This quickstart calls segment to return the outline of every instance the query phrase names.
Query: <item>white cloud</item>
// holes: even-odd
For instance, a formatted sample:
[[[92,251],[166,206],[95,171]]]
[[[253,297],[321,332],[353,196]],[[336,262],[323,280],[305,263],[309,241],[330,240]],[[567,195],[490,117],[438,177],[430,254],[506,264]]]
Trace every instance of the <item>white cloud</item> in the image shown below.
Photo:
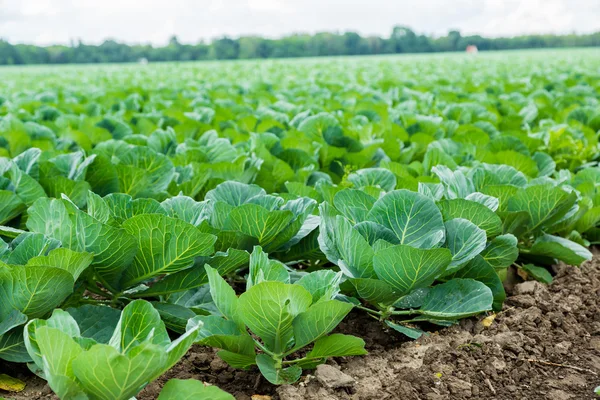
[[[471,30],[483,34],[496,36],[505,35],[513,35],[517,33],[569,33],[574,31],[581,32],[588,32],[600,29],[600,23],[598,18],[600,11],[600,2],[596,0],[492,0],[484,2],[485,6],[482,13],[473,24]]]
[[[419,32],[441,35],[452,29],[458,29],[462,32],[496,36],[530,33],[551,33],[588,32],[600,30],[600,0],[335,0],[54,0],[0,0],[0,36],[11,41],[42,44],[67,43],[72,39],[80,39],[89,43],[100,43],[108,37],[133,43],[164,44],[174,33],[184,42],[195,42],[225,35],[234,36],[254,34],[276,37],[295,32],[340,31],[353,30],[363,34],[389,35],[392,26],[399,24],[409,26]]]

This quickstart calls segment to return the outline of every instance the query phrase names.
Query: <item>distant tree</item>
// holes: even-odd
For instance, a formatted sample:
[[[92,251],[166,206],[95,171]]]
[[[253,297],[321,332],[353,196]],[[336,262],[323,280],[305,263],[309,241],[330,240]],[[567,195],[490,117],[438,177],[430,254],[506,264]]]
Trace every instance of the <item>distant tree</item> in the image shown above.
[[[171,36],[168,43],[169,43],[169,46],[177,47],[181,46],[181,45],[176,35],[172,35],[174,36]]]
[[[392,48],[394,53],[404,53],[419,52],[419,45],[417,36],[410,28],[402,26],[397,26],[393,28],[390,40]]]
[[[215,40],[212,44],[212,48],[214,52],[214,57],[221,60],[230,59],[237,59],[239,56],[239,52],[240,48],[238,40],[234,40],[227,37],[223,37],[223,38]]]
[[[260,37],[252,36],[246,37],[241,37],[238,42],[239,42],[239,58],[242,59],[260,58],[264,58],[265,49],[264,45],[265,39]]]
[[[301,34],[290,35],[279,39],[269,39],[258,36],[245,36],[238,39],[223,37],[208,43],[187,44],[181,43],[176,35],[170,38],[167,45],[160,47],[154,47],[150,45],[128,45],[109,39],[98,45],[88,45],[79,40],[73,40],[69,46],[57,45],[46,47],[22,44],[14,45],[5,40],[0,39],[0,65],[44,64],[122,62],[135,62],[143,58],[152,61],[177,61],[223,59],[278,58],[317,56],[406,53],[454,51],[463,51],[471,44],[483,51],[492,50],[583,46],[590,47],[600,47],[600,32],[586,35],[527,35],[508,38],[487,38],[479,35],[463,36],[456,30],[450,30],[446,36],[434,37],[416,33],[408,27],[399,25],[394,27],[388,38],[374,36],[364,37],[355,32],[334,33],[322,32],[313,35]]]

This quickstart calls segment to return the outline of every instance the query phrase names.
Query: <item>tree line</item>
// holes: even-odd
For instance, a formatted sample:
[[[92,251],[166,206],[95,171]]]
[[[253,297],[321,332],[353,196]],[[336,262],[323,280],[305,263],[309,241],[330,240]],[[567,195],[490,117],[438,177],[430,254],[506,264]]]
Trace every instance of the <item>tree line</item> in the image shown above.
[[[389,37],[363,36],[355,32],[335,33],[295,34],[276,39],[269,39],[256,36],[246,36],[238,38],[223,37],[209,42],[202,41],[196,44],[183,44],[174,35],[166,46],[156,47],[149,45],[130,45],[106,39],[101,45],[89,45],[79,41],[68,46],[63,45],[41,46],[22,44],[12,44],[5,40],[0,39],[0,65],[137,62],[144,59],[151,62],[160,61],[226,60],[237,59],[310,57],[323,56],[392,54],[459,51],[463,51],[471,44],[483,51],[494,50],[600,46],[600,32],[582,35],[525,35],[513,37],[489,38],[478,35],[462,36],[460,32],[455,30],[449,32],[446,36],[436,37],[416,33],[408,27],[395,26]]]

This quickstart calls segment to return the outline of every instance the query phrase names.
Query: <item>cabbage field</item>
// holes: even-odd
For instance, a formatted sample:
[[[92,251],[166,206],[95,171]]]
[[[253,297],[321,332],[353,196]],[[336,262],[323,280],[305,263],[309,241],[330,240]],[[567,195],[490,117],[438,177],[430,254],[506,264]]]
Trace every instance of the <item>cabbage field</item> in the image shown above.
[[[172,368],[194,345],[218,349],[216,356],[231,369],[254,371],[256,378],[275,386],[303,382],[321,363],[367,355],[360,328],[350,334],[337,326],[352,315],[369,316],[358,321],[401,340],[413,340],[473,316],[478,319],[501,312],[506,296],[504,280],[553,282],[554,264],[579,265],[593,258],[589,248],[600,241],[600,52],[592,50],[497,53],[164,64],[0,68],[0,374],[0,396],[17,396],[24,383],[10,372],[25,369],[45,380],[58,399],[129,400]],[[165,384],[157,399],[233,399],[231,394],[195,379],[172,379]]]

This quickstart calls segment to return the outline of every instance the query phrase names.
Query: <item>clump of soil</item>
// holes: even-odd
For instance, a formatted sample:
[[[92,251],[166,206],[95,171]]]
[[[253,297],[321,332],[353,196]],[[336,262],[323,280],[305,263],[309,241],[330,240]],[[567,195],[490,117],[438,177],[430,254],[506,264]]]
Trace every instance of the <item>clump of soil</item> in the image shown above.
[[[171,370],[139,394],[138,400],[155,400],[167,379],[196,379],[218,386],[243,400],[259,394],[282,400],[374,400],[397,399],[408,400],[477,399],[481,398],[542,400],[594,399],[593,389],[600,383],[600,258],[596,257],[579,268],[557,265],[555,281],[549,286],[530,281],[513,286],[502,311],[496,315],[491,325],[486,328],[481,318],[464,320],[459,325],[434,332],[415,341],[410,341],[362,313],[354,312],[338,327],[338,331],[363,337],[369,352],[367,356],[332,359],[326,366],[305,374],[298,384],[278,387],[269,384],[256,370],[244,371],[232,369],[217,357],[214,349],[196,346]],[[55,399],[38,378],[29,378],[27,390],[18,396],[2,395],[13,399]],[[23,379],[26,372],[16,373]]]

